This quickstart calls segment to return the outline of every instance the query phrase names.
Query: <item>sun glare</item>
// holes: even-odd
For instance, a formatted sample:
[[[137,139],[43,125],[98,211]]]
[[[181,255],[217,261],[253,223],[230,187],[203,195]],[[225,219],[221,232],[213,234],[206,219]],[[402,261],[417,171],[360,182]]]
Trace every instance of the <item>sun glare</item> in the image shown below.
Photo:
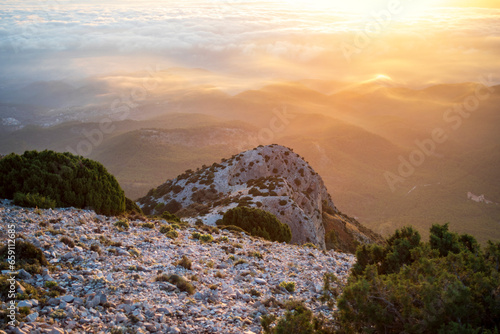
[[[284,2],[295,4],[304,7],[312,9],[319,9],[332,11],[347,12],[352,14],[365,15],[371,15],[385,10],[395,15],[408,16],[414,17],[420,15],[431,8],[442,6],[451,1],[443,0],[419,0],[418,2],[414,1],[394,0],[352,0],[348,1],[342,0],[285,0]]]

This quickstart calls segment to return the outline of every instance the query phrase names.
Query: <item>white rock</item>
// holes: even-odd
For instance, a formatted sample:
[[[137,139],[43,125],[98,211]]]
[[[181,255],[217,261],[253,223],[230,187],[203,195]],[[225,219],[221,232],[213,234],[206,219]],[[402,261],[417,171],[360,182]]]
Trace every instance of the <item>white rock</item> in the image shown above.
[[[27,300],[23,300],[19,302],[17,306],[20,308],[21,307],[26,307],[30,308],[34,306],[32,305],[31,301]]]
[[[26,316],[27,321],[30,322],[34,322],[38,319],[39,313],[35,312],[33,313],[32,313]]]
[[[263,279],[259,278],[255,278],[254,281],[259,284],[264,285],[262,284],[267,284],[267,281]]]
[[[64,295],[66,296],[62,296],[61,299],[66,302],[69,303],[73,302],[74,298],[74,296],[70,295]]]

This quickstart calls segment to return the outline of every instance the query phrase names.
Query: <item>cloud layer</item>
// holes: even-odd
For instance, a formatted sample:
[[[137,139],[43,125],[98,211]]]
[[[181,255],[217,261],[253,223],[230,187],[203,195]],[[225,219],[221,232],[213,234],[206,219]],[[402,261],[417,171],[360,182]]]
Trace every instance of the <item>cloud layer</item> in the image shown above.
[[[404,5],[392,14],[383,6],[366,15],[359,16],[332,11],[328,12],[269,3],[229,1],[195,2],[125,2],[109,1],[105,4],[87,2],[83,5],[73,1],[36,2],[32,4],[7,2],[0,11],[0,78],[7,80],[15,78],[28,80],[67,79],[123,71],[132,71],[155,65],[204,68],[216,72],[269,79],[273,78],[338,77],[337,79],[356,79],[365,73],[369,76],[379,72],[411,82],[438,81],[442,78],[452,81],[470,81],[477,72],[498,71],[497,57],[500,37],[499,11],[494,9],[448,9],[444,11],[432,11],[414,17],[414,8]],[[418,74],[411,76],[412,64],[422,66]],[[445,63],[449,66],[448,71],[442,67]],[[458,72],[460,77],[453,77]]]

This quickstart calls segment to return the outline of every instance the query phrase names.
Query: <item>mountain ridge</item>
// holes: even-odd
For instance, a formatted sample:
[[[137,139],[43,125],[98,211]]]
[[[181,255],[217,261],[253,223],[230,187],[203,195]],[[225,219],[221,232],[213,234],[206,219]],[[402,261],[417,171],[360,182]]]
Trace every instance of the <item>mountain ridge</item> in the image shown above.
[[[379,241],[379,237],[351,218],[343,215],[335,206],[321,177],[304,159],[287,147],[271,144],[243,152],[210,167],[206,166],[195,172],[190,170],[150,191],[147,195],[138,200],[139,205],[146,214],[157,215],[167,211],[191,220],[200,219],[207,225],[215,225],[227,210],[240,206],[256,207],[272,213],[283,223],[287,224],[292,232],[292,243],[304,244],[310,242],[327,249],[326,240],[334,243],[327,248],[335,247],[343,250],[354,251],[356,243],[369,243]]]

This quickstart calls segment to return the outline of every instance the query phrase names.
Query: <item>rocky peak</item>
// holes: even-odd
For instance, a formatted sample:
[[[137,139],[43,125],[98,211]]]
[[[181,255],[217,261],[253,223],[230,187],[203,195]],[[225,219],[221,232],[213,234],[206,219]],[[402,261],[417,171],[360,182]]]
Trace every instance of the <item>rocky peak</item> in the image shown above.
[[[213,225],[228,210],[237,206],[256,207],[272,213],[283,223],[288,225],[292,232],[292,243],[301,244],[311,242],[325,249],[325,229],[324,214],[335,215],[339,214],[320,176],[304,159],[287,147],[274,144],[267,146],[263,146],[235,155],[229,159],[223,159],[220,164],[214,163],[211,167],[206,166],[196,171],[189,170],[177,177],[152,190],[144,197],[139,200],[139,204],[146,214],[160,214],[166,210],[185,218],[200,219],[206,224]]]

